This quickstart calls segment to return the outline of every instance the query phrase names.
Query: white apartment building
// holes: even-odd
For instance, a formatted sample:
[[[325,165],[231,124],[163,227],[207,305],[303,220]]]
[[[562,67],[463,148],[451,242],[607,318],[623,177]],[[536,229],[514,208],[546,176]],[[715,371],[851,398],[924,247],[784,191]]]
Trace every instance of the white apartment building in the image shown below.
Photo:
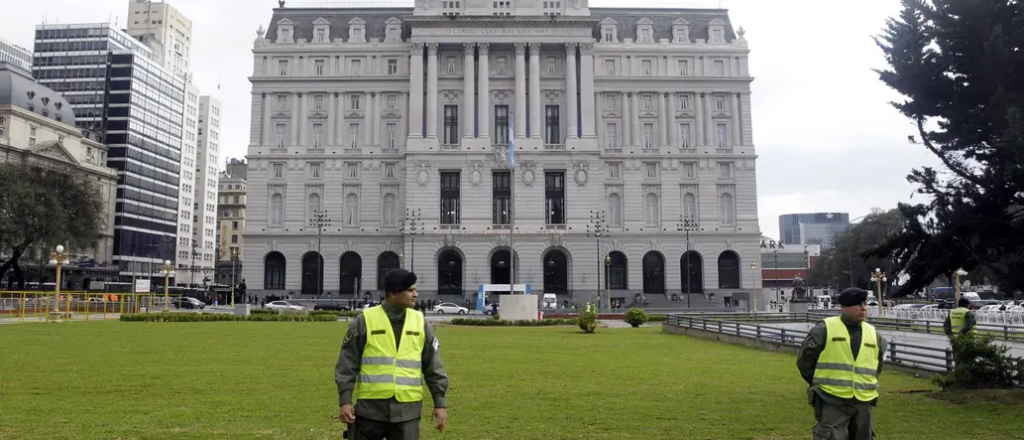
[[[200,98],[199,89],[190,83],[186,83],[182,122],[183,124],[179,182],[178,225],[175,267],[188,270],[186,271],[177,271],[176,283],[191,283],[192,274],[196,267],[201,267],[202,260],[198,255],[197,243],[193,241],[194,219],[197,185],[197,156],[199,137]]]
[[[205,268],[214,268],[216,264],[217,224],[217,198],[219,171],[221,119],[221,103],[210,96],[201,96],[199,100],[198,137],[195,169],[195,188],[194,192],[192,234],[194,249],[197,253],[195,265]],[[203,275],[212,279],[212,271]]]
[[[147,0],[130,0],[127,33],[140,39],[152,49],[155,60],[176,75],[184,76],[191,71],[190,60],[190,54],[192,31],[192,22],[183,14],[166,2]]]
[[[32,62],[33,56],[32,51],[19,46],[0,38],[0,62],[5,62],[13,64],[25,70],[30,71],[32,70]]]
[[[718,298],[759,286],[759,232],[747,41],[742,30],[735,30],[725,9],[588,8],[586,0],[540,2],[511,0],[495,2],[418,2],[415,8],[276,8],[265,36],[261,28],[255,41],[247,209],[243,274],[251,292],[344,295],[381,289],[381,275],[399,265],[416,271],[420,294],[451,300],[472,299],[479,283],[508,284],[514,268],[516,283],[530,284],[533,291],[567,295],[579,303],[608,288],[612,298],[630,299],[637,294],[717,293]],[[515,140],[515,171],[508,169],[508,145]]]

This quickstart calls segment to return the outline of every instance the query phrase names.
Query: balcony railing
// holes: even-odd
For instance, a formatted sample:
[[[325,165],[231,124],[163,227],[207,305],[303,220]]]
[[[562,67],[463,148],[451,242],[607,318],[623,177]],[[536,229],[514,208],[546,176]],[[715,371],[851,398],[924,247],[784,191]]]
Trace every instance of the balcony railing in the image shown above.
[[[440,149],[444,151],[459,151],[461,147],[459,144],[440,144]]]
[[[547,144],[547,142],[544,146],[545,150],[565,150],[565,144]]]

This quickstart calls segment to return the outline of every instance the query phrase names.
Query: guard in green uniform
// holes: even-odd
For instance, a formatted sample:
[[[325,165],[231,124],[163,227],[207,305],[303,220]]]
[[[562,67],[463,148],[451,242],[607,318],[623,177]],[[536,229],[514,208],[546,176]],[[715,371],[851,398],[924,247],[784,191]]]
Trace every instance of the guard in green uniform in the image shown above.
[[[970,334],[975,334],[976,320],[974,312],[970,310],[970,301],[966,298],[961,297],[958,302],[958,307],[950,312],[944,322],[943,326],[945,334],[951,339],[955,336]]]
[[[387,293],[384,304],[367,309],[350,323],[342,345],[335,371],[335,378],[339,393],[340,420],[349,425],[347,438],[351,440],[418,440],[425,381],[434,405],[431,420],[440,432],[447,425],[446,397],[448,378],[438,351],[439,343],[435,336],[433,327],[426,322],[422,313],[413,309],[416,303],[416,275],[404,269],[394,269],[384,276],[384,286]]]
[[[838,301],[842,308],[842,315],[825,319],[810,330],[798,353],[797,366],[804,380],[809,384],[808,399],[817,422],[813,429],[813,440],[870,440],[874,438],[872,419],[872,409],[878,398],[878,381],[887,344],[873,326],[865,322],[867,315],[866,303],[868,292],[858,288],[848,288],[841,293]]]

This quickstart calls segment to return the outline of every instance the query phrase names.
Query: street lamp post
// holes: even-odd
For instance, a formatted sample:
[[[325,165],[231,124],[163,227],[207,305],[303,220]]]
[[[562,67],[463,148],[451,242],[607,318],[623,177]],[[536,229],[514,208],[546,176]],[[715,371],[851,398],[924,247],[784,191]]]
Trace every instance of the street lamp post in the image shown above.
[[[600,211],[590,210],[590,220],[587,226],[587,237],[592,236],[596,238],[597,274],[596,278],[598,287],[597,291],[598,295],[598,303],[602,303],[601,278],[601,261],[600,254],[601,240],[602,236],[607,236],[608,232],[608,223],[605,211],[601,210]],[[603,293],[607,296],[607,291]]]
[[[691,285],[691,260],[689,234],[692,231],[696,232],[698,230],[699,226],[696,220],[693,216],[682,217],[681,215],[679,223],[677,223],[677,232],[685,232],[686,253],[684,253],[686,261],[686,279],[684,291],[687,301],[687,309],[691,307],[690,291]]]
[[[414,267],[415,253],[415,236],[424,234],[425,228],[422,219],[421,209],[406,208],[406,213],[401,226],[400,231],[403,235],[409,235],[411,247],[410,252],[410,271],[415,271]],[[514,251],[512,251],[510,245],[510,259],[514,260]],[[404,266],[404,257],[402,262]]]
[[[174,267],[170,260],[165,260],[163,265],[161,268],[164,274],[165,281],[164,288],[164,295],[163,312],[169,312],[169,274],[173,271]]]
[[[231,297],[231,306],[233,310],[235,306],[236,286],[236,266],[238,255],[238,248],[232,248],[231,253],[232,266]]]
[[[965,276],[969,273],[961,268],[954,272],[955,279],[954,283],[955,297],[955,302],[951,308],[959,306],[959,301],[961,294],[961,288],[960,277]]]
[[[756,263],[751,261],[750,269],[751,267],[752,287],[751,292],[752,290],[753,309],[754,313],[758,313],[757,298],[759,294],[759,290],[756,285]]]
[[[872,274],[871,280],[876,282],[877,295],[879,304],[879,308],[880,316],[884,306],[884,299],[882,293],[882,283],[887,281],[887,276],[879,269],[881,268],[877,268]]]
[[[611,310],[610,293],[610,267],[611,259],[610,254],[606,255],[604,260],[605,262],[605,297],[606,309],[610,311]]]
[[[195,286],[194,277],[195,279],[195,274],[197,267],[195,264],[195,260],[198,255],[197,246],[197,242],[193,239],[192,251],[191,255],[190,282],[189,288],[193,290]]]
[[[60,313],[60,294],[62,278],[62,266],[69,258],[69,254],[64,249],[63,245],[57,245],[54,252],[51,253],[51,259],[50,263],[55,265],[56,269],[55,274],[55,294],[54,301],[55,305],[54,312]],[[67,311],[70,315],[70,297],[68,300]]]
[[[318,299],[322,294],[322,286],[323,264],[324,260],[321,251],[322,233],[325,227],[331,227],[331,220],[326,209],[318,209],[314,210],[312,218],[310,220],[310,225],[317,227],[317,247],[318,265],[316,290]],[[234,287],[232,287],[232,307],[233,305],[233,297]],[[233,269],[234,271],[234,262]]]
[[[781,301],[778,283],[778,249],[774,249],[772,253],[773,253],[773,288],[776,294],[776,303],[781,305]]]

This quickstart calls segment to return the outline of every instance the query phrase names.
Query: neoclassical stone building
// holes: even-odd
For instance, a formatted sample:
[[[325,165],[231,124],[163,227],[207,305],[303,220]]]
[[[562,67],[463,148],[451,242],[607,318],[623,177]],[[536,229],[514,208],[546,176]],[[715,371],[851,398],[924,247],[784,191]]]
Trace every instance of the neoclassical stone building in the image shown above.
[[[725,10],[588,8],[586,0],[556,1],[421,0],[414,8],[277,8],[266,31],[261,27],[255,40],[247,222],[244,233],[244,275],[252,292],[341,295],[378,290],[380,275],[399,264],[417,271],[421,294],[472,298],[478,283],[507,283],[510,275],[509,229],[514,226],[515,282],[531,284],[533,290],[571,295],[578,300],[610,287],[613,298],[636,294],[723,293],[760,286],[758,225],[747,44],[742,29],[735,31]],[[510,175],[507,146],[514,141],[515,170]],[[514,222],[508,214],[514,193]],[[684,225],[691,222],[688,244]],[[599,243],[594,229],[605,232]]]

